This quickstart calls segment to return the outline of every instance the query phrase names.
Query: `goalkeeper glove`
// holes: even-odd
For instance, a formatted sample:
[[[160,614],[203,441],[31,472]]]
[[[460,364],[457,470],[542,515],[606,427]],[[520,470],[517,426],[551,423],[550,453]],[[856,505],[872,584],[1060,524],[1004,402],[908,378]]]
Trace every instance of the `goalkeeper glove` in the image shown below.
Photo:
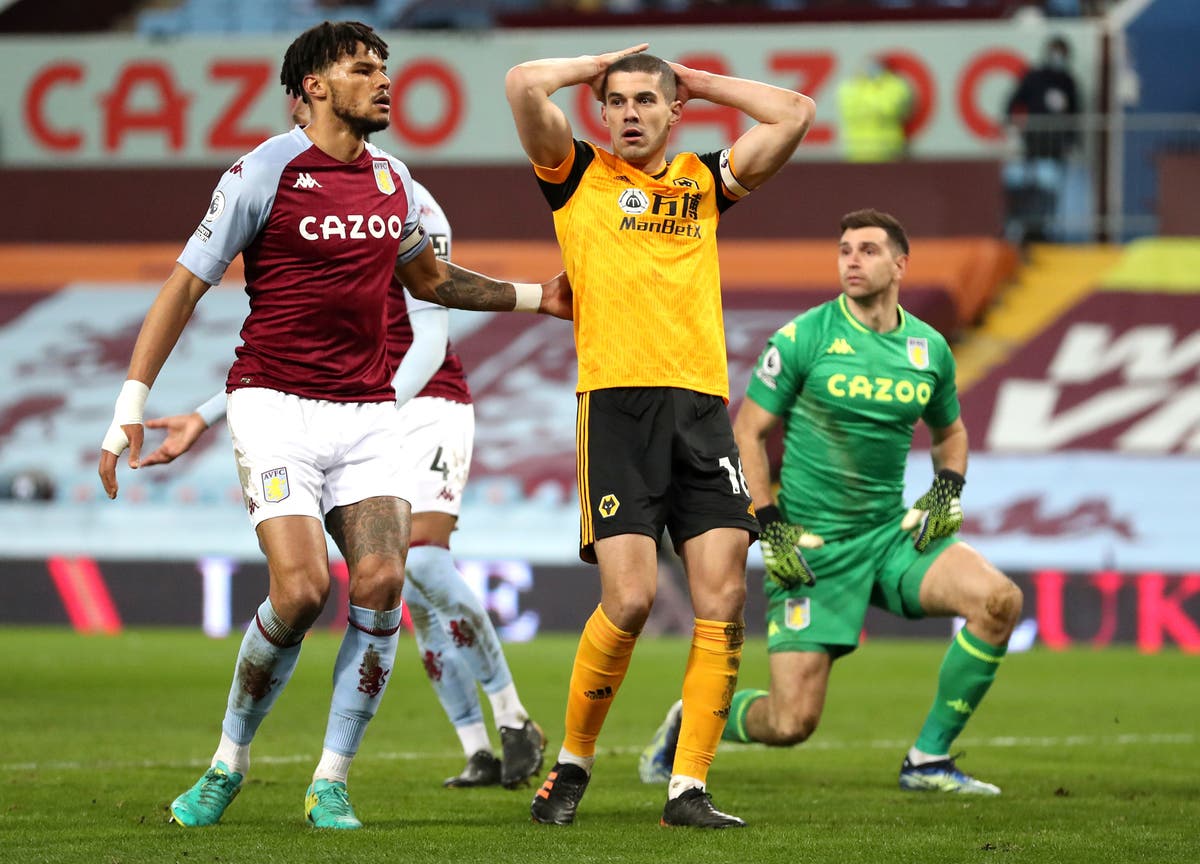
[[[960,473],[947,469],[943,469],[937,472],[931,489],[914,503],[901,522],[901,530],[908,532],[913,536],[915,549],[923,553],[932,541],[951,536],[958,531],[963,521],[960,499],[965,479]]]
[[[815,582],[816,576],[804,557],[802,550],[820,548],[824,542],[820,536],[804,531],[802,527],[784,522],[778,508],[772,504],[757,510],[757,516],[760,526],[759,542],[767,574],[774,583],[785,589],[791,589],[799,585],[812,586]]]

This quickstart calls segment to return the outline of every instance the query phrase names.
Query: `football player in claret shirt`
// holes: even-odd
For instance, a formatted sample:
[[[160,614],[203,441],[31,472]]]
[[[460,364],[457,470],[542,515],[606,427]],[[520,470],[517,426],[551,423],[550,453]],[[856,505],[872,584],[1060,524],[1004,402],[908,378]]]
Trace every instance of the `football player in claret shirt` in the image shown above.
[[[412,479],[401,460],[403,439],[387,353],[388,295],[396,277],[417,297],[462,308],[536,311],[570,318],[569,286],[561,276],[541,285],[496,281],[438,260],[422,226],[409,168],[365,139],[390,122],[390,82],[386,73],[387,46],[371,28],[357,22],[323,23],[303,32],[287,49],[280,74],[284,88],[311,106],[312,123],[269,139],[224,173],[201,221],[144,320],[100,455],[99,472],[108,496],[117,497],[116,459],[128,447],[130,467],[139,466],[145,397],[197,304],[240,252],[244,262],[249,309],[226,385],[228,418],[245,504],[270,570],[270,588],[241,644],[216,752],[206,773],[170,805],[173,820],[183,826],[215,825],[242,787],[254,735],[292,674],[306,632],[319,615],[331,591],[324,526],[349,565],[349,621],[333,673],[333,693],[322,753],[303,801],[307,820],[318,828],[360,828],[345,786],[351,763],[393,673],[409,532]]]
[[[448,340],[448,312],[443,306],[412,298],[398,281],[393,281],[389,308],[388,349],[392,362],[398,366],[393,382],[404,433],[403,461],[414,478],[411,536],[402,597],[410,613],[416,644],[429,680],[458,735],[468,761],[460,773],[446,780],[444,786],[456,788],[502,785],[509,789],[522,785],[541,768],[546,740],[540,726],[530,718],[520,699],[497,632],[482,601],[457,571],[450,553],[450,538],[456,526],[473,450],[474,409],[462,362]],[[146,420],[146,427],[168,431],[159,447],[140,461],[142,467],[168,463],[189,450],[207,428],[225,416],[227,399],[224,388],[190,413]],[[436,200],[420,183],[414,182],[414,192],[422,213],[422,223],[440,257],[450,258],[452,244],[450,225]],[[502,759],[493,752],[485,724],[477,686],[488,695],[502,747]]]
[[[550,208],[572,290],[578,369],[577,453],[581,516],[581,558],[598,564],[602,600],[584,627],[574,663],[567,700],[565,740],[555,765],[530,806],[535,822],[570,824],[591,777],[598,735],[628,668],[634,646],[651,608],[656,591],[658,542],[667,528],[687,573],[695,617],[692,647],[682,685],[682,727],[661,822],[665,825],[724,828],[744,826],[742,819],[717,811],[704,787],[734,687],[743,643],[746,553],[758,527],[742,478],[726,405],[728,386],[716,237],[719,215],[778,171],[792,155],[813,119],[814,105],[805,95],[767,84],[697,71],[645,53],[645,44],[607,54],[525,62],[508,71],[506,91],[519,136]],[[666,155],[669,135],[690,98],[743,111],[754,122],[726,151]],[[557,89],[583,84],[599,99],[612,151],[574,137],[567,117],[549,98]]]
[[[856,649],[868,604],[908,619],[961,615],[967,623],[952,639],[938,675],[935,699],[915,742],[903,760],[898,779],[901,789],[996,795],[1000,789],[960,771],[949,750],[992,684],[1022,609],[1022,591],[975,550],[954,536],[963,521],[960,501],[967,466],[968,442],[957,399],[954,358],[943,336],[898,305],[899,287],[908,263],[909,241],[896,218],[872,209],[845,215],[837,259],[843,294],[789,321],[771,337],[752,376],[733,426],[746,476],[763,528],[759,540],[765,562],[770,689],[736,692],[723,738],[788,747],[808,739],[819,723],[834,660]],[[904,505],[904,477],[916,422],[929,427],[934,477],[932,488],[909,508]],[[765,442],[780,422],[786,427],[778,499],[773,499]]]

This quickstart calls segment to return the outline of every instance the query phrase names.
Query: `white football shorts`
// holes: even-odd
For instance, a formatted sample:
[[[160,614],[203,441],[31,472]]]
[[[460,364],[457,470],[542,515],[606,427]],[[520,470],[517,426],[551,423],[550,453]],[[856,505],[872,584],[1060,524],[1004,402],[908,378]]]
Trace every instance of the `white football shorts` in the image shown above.
[[[455,516],[459,514],[472,456],[475,423],[473,405],[434,397],[414,397],[397,410],[404,439],[401,452],[403,469],[413,488],[413,497],[409,499],[413,513],[430,512],[444,512]]]
[[[345,403],[308,399],[264,388],[245,388],[232,391],[228,400],[227,417],[245,503],[253,526],[276,516],[295,515],[311,516],[322,521],[329,510],[373,497],[393,497],[410,500],[412,492],[407,468],[401,461],[403,439],[394,402],[368,403]]]

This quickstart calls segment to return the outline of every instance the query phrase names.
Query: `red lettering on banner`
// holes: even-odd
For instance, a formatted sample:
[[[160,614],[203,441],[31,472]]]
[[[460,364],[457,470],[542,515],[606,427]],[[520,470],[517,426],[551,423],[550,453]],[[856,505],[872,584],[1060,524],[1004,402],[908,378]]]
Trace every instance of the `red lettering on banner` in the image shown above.
[[[609,142],[611,138],[610,134],[601,117],[601,104],[596,98],[590,86],[582,85],[576,87],[575,101],[576,114],[583,127],[583,135],[575,133],[576,139],[581,137],[602,142]]]
[[[1033,573],[1031,577],[1035,588],[1035,597],[1038,637],[1046,646],[1054,650],[1063,650],[1070,646],[1072,640],[1065,631],[1063,597],[1066,578],[1064,572],[1047,570]]]
[[[1138,612],[1137,645],[1142,652],[1151,653],[1162,649],[1164,632],[1168,633],[1185,653],[1200,653],[1200,628],[1183,608],[1183,603],[1192,596],[1200,592],[1200,574],[1192,573],[1169,579],[1161,573],[1144,573],[1137,580]],[[1168,581],[1174,589],[1168,593],[1167,588]]]
[[[87,557],[72,558],[56,556],[47,560],[49,572],[73,627],[80,632],[99,632],[109,634],[119,633],[122,628],[121,620],[106,583],[95,560]]]
[[[923,60],[915,55],[902,51],[888,51],[880,57],[886,67],[906,80],[913,94],[912,108],[908,119],[905,124],[905,136],[911,140],[923,130],[933,115],[936,107],[937,89],[933,76]]]
[[[995,49],[982,53],[973,59],[964,70],[960,79],[957,94],[958,110],[968,130],[980,139],[991,140],[1004,138],[1002,127],[980,109],[977,101],[980,82],[988,75],[999,72],[1008,74],[1016,81],[1022,77],[1028,67],[1027,61],[1020,55],[1006,49]]]
[[[84,75],[81,64],[64,62],[48,66],[34,77],[27,91],[24,108],[25,123],[37,142],[48,149],[61,152],[78,150],[83,142],[83,134],[76,130],[55,129],[47,121],[44,114],[44,103],[50,91],[56,87],[82,82]]]
[[[102,97],[106,123],[104,147],[109,152],[118,151],[128,133],[137,131],[158,132],[165,135],[170,149],[177,152],[184,148],[185,124],[184,112],[191,98],[177,89],[168,67],[163,63],[144,61],[129,64],[122,69],[112,92]],[[134,95],[139,89],[153,91],[158,98],[157,107],[146,109],[133,107]]]
[[[271,81],[272,67],[265,62],[217,61],[210,66],[209,75],[215,81],[232,80],[239,85],[223,112],[216,119],[207,136],[207,146],[218,149],[234,149],[245,151],[253,148],[276,133],[271,128],[241,129],[239,125],[250,107]]]
[[[685,105],[679,127],[687,126],[712,125],[722,130],[726,145],[734,143],[741,133],[743,113],[734,108],[701,101]],[[722,57],[714,54],[692,54],[679,59],[679,63],[690,68],[721,75],[731,75]]]
[[[1035,588],[1036,617],[1038,626],[1038,638],[1051,650],[1064,650],[1071,646],[1073,640],[1066,630],[1066,605],[1064,601],[1065,590],[1068,578],[1063,572],[1054,569],[1034,572],[1031,577]],[[1100,593],[1101,617],[1097,631],[1090,640],[1091,646],[1100,647],[1111,644],[1117,629],[1119,608],[1118,595],[1125,581],[1121,574],[1111,571],[1102,571],[1093,575],[1089,581]]]
[[[1094,647],[1110,645],[1116,633],[1118,621],[1118,594],[1125,580],[1119,573],[1112,571],[1100,571],[1091,577],[1090,582],[1099,591],[1101,598],[1101,617],[1098,629],[1091,642]]]
[[[784,52],[771,55],[768,62],[770,69],[775,72],[790,72],[799,73],[793,89],[810,97],[819,102],[821,92],[836,63],[835,56],[828,52]],[[829,123],[813,122],[805,137],[805,142],[811,144],[828,144],[834,140],[834,129]]]
[[[449,67],[438,60],[421,60],[410,63],[399,72],[392,84],[393,127],[404,142],[410,146],[429,147],[445,143],[459,127],[462,118],[464,98],[462,84]],[[433,84],[441,93],[444,107],[440,117],[435,117],[432,123],[421,125],[413,124],[407,112],[396,112],[397,106],[402,105],[407,89],[422,83]]]

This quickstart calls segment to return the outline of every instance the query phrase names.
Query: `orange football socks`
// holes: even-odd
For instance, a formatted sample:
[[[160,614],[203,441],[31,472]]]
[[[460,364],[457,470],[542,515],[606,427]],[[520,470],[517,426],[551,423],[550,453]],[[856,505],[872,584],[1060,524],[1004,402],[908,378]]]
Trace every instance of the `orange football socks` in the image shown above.
[[[683,711],[673,773],[705,781],[728,717],[733,693],[736,688],[744,635],[744,625],[740,623],[695,619],[693,639],[683,683]]]
[[[563,749],[581,757],[594,757],[597,739],[616,693],[626,674],[638,636],[615,627],[599,605],[584,627],[575,657],[569,689]]]

